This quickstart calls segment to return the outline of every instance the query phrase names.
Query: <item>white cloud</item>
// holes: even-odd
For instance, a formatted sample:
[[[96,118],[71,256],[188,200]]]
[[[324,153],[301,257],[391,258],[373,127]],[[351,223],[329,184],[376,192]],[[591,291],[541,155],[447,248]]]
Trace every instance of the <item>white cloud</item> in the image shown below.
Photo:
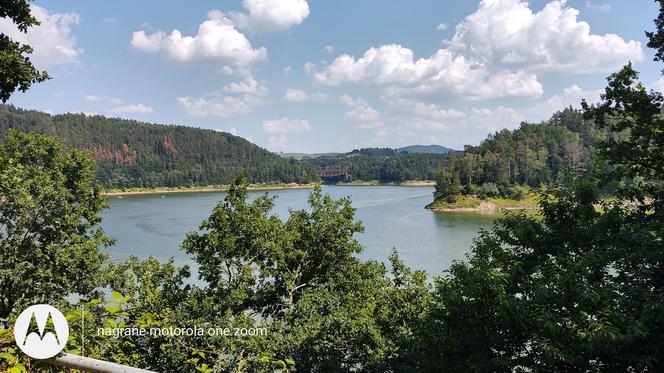
[[[565,108],[571,106],[576,108],[580,108],[583,99],[590,103],[596,103],[600,101],[600,96],[603,92],[603,89],[591,90],[584,90],[576,84],[564,89],[562,94],[554,95],[539,103],[538,103],[531,107],[524,110],[525,119],[531,121],[540,121],[549,119],[552,114]]]
[[[229,84],[224,87],[224,91],[232,93],[241,93],[250,94],[258,96],[263,96],[267,94],[268,90],[265,84],[257,82],[252,75],[247,75],[243,81],[237,82],[233,82]]]
[[[267,58],[267,51],[264,47],[254,48],[244,34],[240,32],[234,27],[232,22],[221,13],[210,12],[209,16],[213,17],[200,24],[197,35],[191,36],[184,36],[176,28],[168,35],[160,30],[151,34],[141,31],[134,32],[131,41],[133,47],[144,52],[160,54],[174,61],[186,63],[190,62],[211,61],[233,66],[247,66],[253,63]]]
[[[345,94],[340,97],[340,101],[345,105],[351,109],[344,114],[346,119],[350,120],[360,125],[360,128],[366,129],[379,127],[381,124],[381,113],[369,105],[362,97],[354,98],[347,94]]]
[[[270,136],[268,139],[268,148],[272,150],[278,151],[282,151],[287,149],[289,140],[287,135],[278,135],[276,136]]]
[[[464,19],[456,28],[456,32],[450,43],[450,49],[486,64],[497,64],[520,66],[530,71],[566,71],[575,73],[605,71],[616,69],[630,60],[641,60],[643,55],[640,43],[636,41],[627,41],[614,34],[597,35],[591,34],[589,23],[577,20],[579,11],[565,5],[565,1],[553,1],[546,4],[542,10],[535,13],[529,8],[528,3],[520,0],[483,0],[476,11]]]
[[[153,108],[140,103],[138,104],[131,104],[118,106],[107,110],[109,113],[122,114],[142,114],[153,113]]]
[[[104,112],[112,114],[146,114],[154,112],[153,108],[144,104],[140,103],[135,104],[127,103],[122,99],[117,97],[109,96],[86,95],[82,98],[86,101],[107,107]]]
[[[661,93],[664,93],[664,78],[659,78],[659,79],[650,85],[650,88],[655,90]]]
[[[103,100],[101,99],[103,98],[98,96],[92,95],[87,95],[83,97],[86,101],[95,102]]]
[[[271,135],[268,139],[268,147],[273,150],[284,150],[288,147],[289,139],[288,135],[291,134],[310,131],[311,127],[308,121],[295,118],[294,120],[287,117],[284,117],[279,119],[267,120],[262,123],[262,127],[263,131]]]
[[[586,8],[590,10],[593,10],[603,12],[609,12],[612,10],[612,6],[610,4],[606,3],[598,3],[596,4],[590,1],[586,1]]]
[[[397,110],[416,115],[417,116],[433,120],[459,119],[463,118],[467,115],[460,110],[449,108],[451,109],[444,109],[439,105],[430,103],[426,103],[412,99],[400,98],[393,99],[388,97],[383,97],[384,101],[391,105],[392,108]]]
[[[416,95],[443,94],[475,99],[480,98],[513,97],[539,97],[542,93],[542,87],[534,74],[522,71],[512,72],[504,70],[492,76],[484,65],[474,63],[463,56],[441,48],[432,57],[415,59],[413,51],[400,45],[390,44],[367,50],[362,57],[356,59],[346,54],[339,56],[323,71],[317,71],[313,65],[307,63],[304,68],[318,82],[331,85],[337,85],[345,82],[377,86],[392,94],[401,95]]]
[[[37,5],[30,5],[32,16],[41,22],[41,25],[29,27],[27,33],[22,32],[7,18],[0,18],[0,32],[21,43],[29,44],[34,50],[30,58],[39,69],[47,68],[54,65],[78,62],[78,59],[83,52],[83,49],[77,47],[75,38],[71,34],[71,25],[80,23],[80,16],[76,13],[51,13],[46,9]]]
[[[334,53],[334,47],[331,45],[326,45],[323,49],[325,52],[330,54]]]
[[[456,26],[454,36],[429,57],[416,57],[411,49],[395,44],[388,44],[370,48],[360,57],[343,54],[321,67],[309,62],[303,68],[317,82],[329,85],[351,83],[377,88],[382,95],[397,98],[428,98],[437,100],[479,100],[517,98],[538,98],[544,92],[536,74],[549,71],[564,71],[568,73],[588,73],[612,70],[631,60],[641,60],[643,53],[639,41],[627,41],[615,34],[591,34],[589,24],[577,19],[579,12],[562,1],[551,1],[538,12],[533,12],[525,1],[518,0],[483,0],[476,11]]]
[[[449,26],[448,24],[443,22],[443,23],[438,24],[436,28],[437,30],[441,30],[442,31],[447,30]]]
[[[267,133],[274,134],[289,134],[293,133],[306,132],[311,130],[311,127],[308,121],[295,118],[296,119],[291,119],[287,117],[282,117],[284,118],[263,121],[262,126],[263,130]]]
[[[319,101],[324,101],[327,99],[327,95],[320,93],[312,93],[310,94],[300,89],[287,89],[286,93],[283,97],[284,100],[293,102],[316,101],[321,102]]]
[[[300,24],[304,19],[308,17],[310,11],[308,4],[305,0],[243,0],[243,5],[248,13],[240,12],[231,12],[229,16],[237,27],[241,29],[246,29],[256,33],[263,33],[277,31],[285,31],[296,25]]]
[[[287,101],[298,102],[302,102],[307,100],[308,96],[306,92],[300,89],[287,89],[287,91],[283,98]]]
[[[186,96],[177,98],[177,102],[189,115],[201,117],[206,116],[214,116],[227,117],[244,114],[251,112],[254,106],[259,105],[261,101],[254,96],[246,95],[238,97],[225,95],[216,92],[200,97],[192,97]]]
[[[108,105],[117,106],[121,105],[125,102],[121,99],[116,97],[106,96],[86,95],[83,99],[89,102],[99,102],[104,103]]]

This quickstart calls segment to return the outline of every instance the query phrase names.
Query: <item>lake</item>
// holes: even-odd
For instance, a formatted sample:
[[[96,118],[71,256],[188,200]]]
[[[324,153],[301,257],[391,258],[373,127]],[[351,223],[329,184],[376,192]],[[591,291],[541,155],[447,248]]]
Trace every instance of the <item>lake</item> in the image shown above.
[[[448,269],[453,260],[463,259],[479,229],[491,227],[495,216],[472,213],[436,213],[423,208],[432,200],[433,187],[383,186],[324,186],[323,191],[335,198],[350,196],[354,206],[357,210],[356,217],[364,224],[365,232],[356,237],[365,249],[358,257],[364,259],[387,260],[392,248],[396,248],[406,264],[413,268],[425,270],[431,274],[441,274]],[[111,259],[121,259],[133,255],[143,258],[154,256],[164,261],[174,257],[176,264],[192,264],[191,259],[179,247],[187,232],[197,230],[200,222],[210,214],[215,204],[226,195],[221,192],[205,192],[201,193],[178,193],[119,196],[109,197],[110,208],[104,212],[102,226],[109,235],[117,240],[116,244],[108,249]],[[288,209],[301,209],[306,207],[307,197],[311,190],[305,189],[270,190],[269,194],[277,197],[274,213],[283,218],[288,217]],[[266,192],[251,192],[252,198]]]

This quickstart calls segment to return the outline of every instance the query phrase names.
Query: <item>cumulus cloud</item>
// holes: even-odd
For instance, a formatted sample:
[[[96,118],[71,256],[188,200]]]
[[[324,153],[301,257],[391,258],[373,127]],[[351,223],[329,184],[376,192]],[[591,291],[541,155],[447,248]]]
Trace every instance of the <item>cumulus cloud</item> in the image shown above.
[[[242,3],[247,12],[230,12],[229,17],[238,28],[249,30],[256,33],[263,33],[277,31],[284,31],[303,22],[308,16],[310,11],[308,4],[305,0],[243,0]]]
[[[458,119],[466,117],[465,113],[459,110],[451,108],[449,109],[444,109],[439,105],[431,103],[427,103],[411,99],[403,98],[395,98],[383,97],[383,101],[387,103],[393,108],[403,112],[412,114],[416,116],[433,120],[437,120]]]
[[[388,146],[405,145],[425,141],[431,143],[444,144],[460,150],[467,144],[476,144],[477,140],[485,137],[489,133],[498,131],[504,128],[516,128],[524,119],[523,114],[514,108],[500,105],[496,107],[467,107],[463,111],[455,109],[444,109],[439,106],[415,101],[401,102],[388,101],[388,106],[381,115],[381,120],[379,125],[367,128],[372,131],[372,137],[362,146]],[[414,107],[403,106],[407,104],[414,105]]]
[[[132,34],[131,45],[136,49],[148,53],[159,54],[171,60],[184,63],[191,62],[210,61],[232,66],[247,66],[253,63],[267,58],[267,51],[264,47],[254,48],[245,35],[236,29],[231,21],[222,13],[210,12],[209,19],[199,25],[198,33],[193,36],[184,36],[175,28],[169,35],[160,30],[148,35],[145,31],[137,31]]]
[[[83,96],[84,101],[98,104],[106,107],[105,112],[111,114],[147,114],[155,112],[152,107],[141,103],[131,104],[120,98],[111,96],[105,96],[91,95],[92,94]]]
[[[262,123],[262,127],[263,131],[269,134],[268,143],[268,147],[273,150],[284,150],[288,147],[289,139],[289,134],[311,131],[311,126],[307,120],[297,119],[291,119],[287,117],[284,117],[279,119],[267,120]]]
[[[362,97],[354,98],[347,94],[345,94],[340,97],[340,101],[345,105],[351,109],[344,114],[345,118],[360,125],[360,128],[366,129],[379,127],[381,124],[381,113],[369,105]]]
[[[600,96],[603,92],[603,89],[591,90],[585,90],[575,84],[565,89],[561,94],[554,95],[538,103],[531,107],[524,110],[525,119],[531,121],[542,121],[550,118],[552,114],[565,108],[571,106],[577,108],[581,107],[581,101],[585,99],[588,103],[596,103],[600,101]]]
[[[224,91],[232,93],[241,93],[254,95],[259,96],[263,96],[267,94],[268,90],[264,83],[260,83],[255,80],[252,75],[247,75],[245,79],[239,82],[233,82],[227,85],[223,89]]]
[[[334,53],[334,47],[331,45],[326,45],[323,49],[325,52],[330,54]]]
[[[225,95],[219,92],[215,92],[210,94],[198,97],[194,97],[186,96],[177,98],[178,105],[190,115],[199,117],[212,116],[229,117],[248,113],[252,111],[254,107],[263,103],[258,97],[250,95],[236,96]]]
[[[305,64],[305,71],[317,82],[329,85],[351,83],[378,88],[382,94],[397,97],[434,97],[438,99],[458,99],[475,100],[517,98],[538,98],[544,92],[536,74],[552,71],[564,71],[570,73],[588,73],[612,70],[631,60],[641,60],[643,53],[639,41],[627,41],[615,34],[593,35],[587,22],[577,20],[578,10],[567,6],[564,1],[552,1],[538,12],[533,12],[525,1],[517,0],[482,0],[475,12],[456,26],[454,36],[429,57],[416,57],[412,49],[396,44],[388,44],[370,48],[359,57],[343,54],[334,59],[331,63],[318,66],[312,63]]]
[[[521,71],[511,72],[504,70],[494,75],[490,74],[486,66],[475,63],[463,56],[442,48],[430,57],[415,59],[413,51],[400,45],[390,44],[367,50],[362,57],[356,59],[346,54],[339,56],[324,71],[318,71],[311,64],[305,65],[305,69],[318,82],[331,85],[337,85],[341,83],[353,83],[377,86],[398,95],[414,95],[443,94],[473,98],[518,97],[539,97],[542,93],[542,87],[534,74]]]
[[[437,30],[441,30],[442,31],[447,30],[449,26],[448,23],[443,23],[445,22],[438,24],[436,28]]]
[[[664,78],[659,78],[657,81],[653,82],[650,86],[650,88],[655,90],[661,93],[664,93]]]
[[[319,101],[324,101],[327,99],[327,95],[320,93],[308,93],[303,90],[299,89],[288,89],[283,97],[284,100],[293,102],[316,101],[321,102]]]
[[[307,93],[304,91],[300,89],[287,89],[287,91],[283,98],[287,101],[297,102],[301,102],[306,101],[307,97]]]
[[[262,123],[262,128],[266,133],[275,134],[287,134],[303,132],[310,131],[311,127],[308,120],[296,119],[291,119],[287,117],[282,118],[278,119],[267,120]]]
[[[590,10],[593,10],[603,12],[610,12],[612,9],[611,5],[607,3],[594,3],[590,1],[586,1],[586,8]]]
[[[573,73],[607,71],[620,67],[629,60],[641,60],[643,54],[639,41],[627,41],[615,34],[600,35],[591,33],[589,23],[578,20],[579,11],[565,5],[565,1],[553,1],[546,4],[542,10],[535,13],[529,8],[528,3],[520,0],[483,0],[476,11],[459,24],[449,46],[450,49],[487,64],[501,64],[522,67],[530,71],[568,71]]]
[[[27,34],[22,32],[7,18],[0,18],[0,32],[21,43],[29,44],[34,50],[30,58],[39,69],[47,68],[54,65],[72,63],[76,63],[83,52],[83,49],[77,47],[75,38],[71,33],[71,25],[78,24],[80,20],[80,16],[76,13],[51,13],[45,8],[33,4],[30,7],[32,15],[42,23],[37,26],[33,26],[29,28]]]
[[[152,107],[140,103],[134,104],[123,105],[112,108],[108,110],[109,113],[124,114],[142,114],[153,113]]]

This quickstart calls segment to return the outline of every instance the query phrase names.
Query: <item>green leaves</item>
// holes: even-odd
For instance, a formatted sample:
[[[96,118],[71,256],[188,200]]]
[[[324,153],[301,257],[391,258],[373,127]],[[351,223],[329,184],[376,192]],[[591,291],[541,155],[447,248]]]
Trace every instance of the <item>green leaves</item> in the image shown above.
[[[0,144],[0,195],[4,199],[0,206],[0,226],[7,227],[0,232],[0,273],[4,291],[0,296],[0,317],[7,317],[16,306],[21,307],[37,302],[57,302],[71,293],[89,294],[102,282],[98,271],[107,256],[99,248],[112,242],[97,225],[100,220],[99,214],[107,205],[93,180],[94,164],[85,153],[78,151],[63,152],[61,143],[53,138],[36,135],[30,135],[12,131]]]
[[[28,45],[18,43],[3,33],[0,37],[0,99],[3,103],[7,101],[13,92],[18,89],[24,93],[34,83],[41,82],[50,78],[46,72],[41,72],[36,69],[30,60],[29,56],[34,50]],[[0,7],[0,17],[10,19],[18,28],[21,32],[27,32],[28,27],[40,24],[30,13],[30,7],[27,0],[12,0],[10,1],[4,1]]]

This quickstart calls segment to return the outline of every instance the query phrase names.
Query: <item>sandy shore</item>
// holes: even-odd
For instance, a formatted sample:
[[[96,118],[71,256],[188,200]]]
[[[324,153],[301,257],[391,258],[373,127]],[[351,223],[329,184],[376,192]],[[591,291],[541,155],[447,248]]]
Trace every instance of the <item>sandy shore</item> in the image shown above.
[[[224,192],[228,190],[229,186],[227,185],[222,185],[218,186],[196,187],[168,188],[141,189],[117,190],[110,190],[103,193],[107,196],[131,195],[154,194],[179,193],[215,192]],[[268,190],[293,189],[311,189],[319,184],[313,183],[301,184],[293,183],[288,184],[249,184],[248,189],[253,191]]]
[[[335,184],[341,186],[380,186],[384,185],[385,186],[435,186],[435,181],[427,180],[408,180],[400,182],[381,182],[378,180],[357,180],[347,183],[342,183],[342,182]]]
[[[498,198],[488,198],[483,200],[472,196],[464,196],[455,202],[451,203],[443,201],[435,201],[425,207],[427,209],[438,212],[465,212],[488,213],[498,213],[502,211],[531,210],[537,210],[539,207],[538,200],[531,195],[531,197],[520,201]]]

